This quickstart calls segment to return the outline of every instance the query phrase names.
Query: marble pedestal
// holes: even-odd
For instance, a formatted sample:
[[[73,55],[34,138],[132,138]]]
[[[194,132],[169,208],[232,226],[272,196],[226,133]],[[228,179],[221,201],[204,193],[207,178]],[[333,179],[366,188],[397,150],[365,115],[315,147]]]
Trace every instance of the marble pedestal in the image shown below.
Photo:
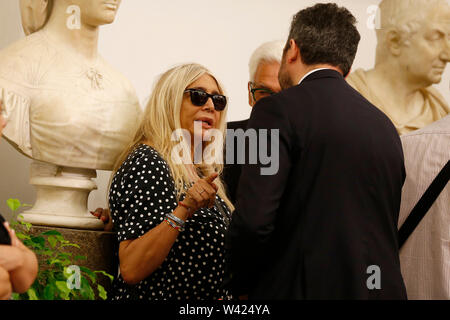
[[[103,223],[89,213],[87,205],[89,195],[92,190],[97,189],[97,185],[92,179],[96,177],[96,171],[94,170],[57,166],[37,161],[33,161],[31,168],[31,175],[30,182],[36,189],[36,201],[32,208],[26,211],[22,214],[23,220],[34,225],[92,230],[103,230]]]

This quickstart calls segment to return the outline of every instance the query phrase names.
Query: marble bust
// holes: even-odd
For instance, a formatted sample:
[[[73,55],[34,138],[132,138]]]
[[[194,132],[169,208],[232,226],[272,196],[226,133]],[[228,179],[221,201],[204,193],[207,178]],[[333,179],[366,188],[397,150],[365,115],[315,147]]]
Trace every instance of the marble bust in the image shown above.
[[[351,74],[346,81],[389,117],[396,127],[400,135],[419,129],[446,116],[450,111],[449,106],[442,96],[432,85],[440,82],[446,65],[450,60],[450,7],[446,0],[384,0],[379,4],[381,24],[377,30],[377,46],[375,67],[367,71],[360,69]]]
[[[129,81],[102,58],[97,51],[99,26],[113,22],[121,0],[20,0],[24,32],[29,35],[0,52],[0,96],[6,112],[7,120],[4,136],[17,150],[37,161],[32,168],[31,182],[37,189],[37,200],[34,208],[24,215],[25,220],[37,224],[93,229],[102,228],[101,224],[90,217],[87,210],[87,197],[90,191],[96,187],[91,178],[95,176],[95,170],[111,170],[117,157],[132,137],[135,125],[139,121],[140,107],[135,91]]]

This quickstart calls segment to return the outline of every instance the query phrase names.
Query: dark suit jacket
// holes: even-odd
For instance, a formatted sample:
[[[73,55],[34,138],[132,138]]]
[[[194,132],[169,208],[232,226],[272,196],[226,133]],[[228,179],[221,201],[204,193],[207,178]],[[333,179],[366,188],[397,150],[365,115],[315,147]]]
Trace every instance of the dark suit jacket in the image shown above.
[[[234,159],[233,163],[225,163],[223,173],[223,179],[225,183],[228,197],[233,204],[237,203],[236,202],[236,198],[238,183],[241,172],[241,164],[237,164],[237,154],[238,142],[236,138],[233,143],[234,155]],[[245,130],[248,123],[248,119],[246,120],[236,121],[227,123],[227,129],[238,130],[236,129],[241,129]],[[227,135],[226,141],[229,142],[233,137],[232,135]],[[226,160],[226,149],[225,147],[224,158]]]
[[[337,71],[323,70],[311,74],[299,85],[262,100],[253,108],[248,128],[261,129],[279,129],[279,172],[273,176],[260,175],[261,164],[243,166],[238,189],[238,198],[227,238],[232,279],[231,283],[235,294],[249,293],[251,299],[406,299],[406,293],[400,270],[398,246],[397,225],[402,186],[405,178],[402,147],[398,134],[390,120],[349,85]],[[382,288],[369,290],[377,274]],[[379,266],[380,274],[372,271],[371,266]]]

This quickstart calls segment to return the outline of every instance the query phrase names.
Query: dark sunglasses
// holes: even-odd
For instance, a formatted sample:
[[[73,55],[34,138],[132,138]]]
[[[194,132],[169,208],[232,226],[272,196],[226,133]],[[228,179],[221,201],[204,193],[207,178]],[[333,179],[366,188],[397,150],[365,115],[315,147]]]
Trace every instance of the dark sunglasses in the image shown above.
[[[211,98],[213,102],[214,105],[214,109],[218,111],[223,111],[225,108],[227,104],[227,100],[226,96],[218,94],[216,94],[212,95],[202,90],[198,89],[186,89],[184,93],[189,92],[190,94],[190,98],[193,105],[198,106],[204,106],[207,102],[209,98]]]

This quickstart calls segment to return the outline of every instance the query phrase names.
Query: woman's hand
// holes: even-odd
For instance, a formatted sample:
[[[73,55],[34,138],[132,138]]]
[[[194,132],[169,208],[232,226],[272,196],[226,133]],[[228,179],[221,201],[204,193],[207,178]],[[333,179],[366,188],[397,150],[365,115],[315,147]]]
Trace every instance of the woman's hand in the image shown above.
[[[195,212],[201,208],[210,208],[214,206],[216,195],[218,188],[213,181],[217,178],[218,174],[214,173],[206,178],[200,179],[186,192],[186,196],[182,203],[191,209],[190,212],[191,216]]]
[[[23,248],[19,246],[20,241],[15,234],[14,230],[12,230],[7,222],[3,224],[8,231],[11,241],[11,245],[0,245],[0,266],[9,272],[17,269],[23,266],[24,262],[24,255]]]
[[[96,217],[104,223],[104,231],[110,232],[113,228],[113,223],[110,214],[110,210],[108,209],[98,208],[93,212],[91,211],[90,213]]]
[[[10,228],[7,222],[4,225],[8,231],[11,239],[11,245],[7,246],[0,246],[0,267],[8,272],[11,285],[14,292],[22,293],[26,292],[33,283],[37,275],[38,269],[38,262],[35,254],[20,241],[17,237],[14,230]]]

